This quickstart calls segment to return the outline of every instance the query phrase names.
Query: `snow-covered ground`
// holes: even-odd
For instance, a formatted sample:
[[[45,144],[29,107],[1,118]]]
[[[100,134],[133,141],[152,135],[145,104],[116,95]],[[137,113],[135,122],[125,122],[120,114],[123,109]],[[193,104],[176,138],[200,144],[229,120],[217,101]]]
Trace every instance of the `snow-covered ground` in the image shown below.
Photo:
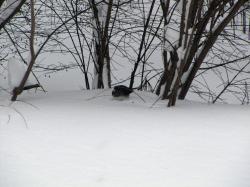
[[[4,95],[0,97],[0,187],[250,187],[250,106],[230,105],[210,105],[191,102],[187,101],[178,103],[176,107],[166,108],[167,101],[160,101],[152,106],[157,97],[148,93],[138,93],[144,98],[145,102],[133,93],[129,99],[121,100],[114,100],[111,96],[111,90],[96,90],[94,91],[56,92],[45,94],[25,94],[20,97],[20,101],[11,104]]]

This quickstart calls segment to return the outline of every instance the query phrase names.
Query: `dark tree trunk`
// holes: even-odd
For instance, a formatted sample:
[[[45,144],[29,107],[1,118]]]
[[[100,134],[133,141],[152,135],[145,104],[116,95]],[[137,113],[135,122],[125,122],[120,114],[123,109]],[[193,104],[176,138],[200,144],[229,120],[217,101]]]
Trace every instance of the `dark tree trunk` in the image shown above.
[[[25,2],[27,0],[21,0],[19,4],[18,3],[18,7],[17,5],[14,10],[11,11],[11,15],[10,13],[9,15],[6,19],[1,22],[0,23],[0,30],[9,22],[11,18],[15,16],[19,11],[22,6]],[[0,3],[0,8],[4,2],[4,0],[1,0]]]
[[[16,101],[18,95],[19,95],[23,92],[25,85],[32,70],[32,68],[35,62],[36,57],[34,49],[34,45],[35,29],[35,15],[34,0],[30,0],[31,4],[31,27],[30,42],[30,53],[31,57],[30,62],[22,80],[19,86],[14,88],[13,91],[11,100],[14,101]]]

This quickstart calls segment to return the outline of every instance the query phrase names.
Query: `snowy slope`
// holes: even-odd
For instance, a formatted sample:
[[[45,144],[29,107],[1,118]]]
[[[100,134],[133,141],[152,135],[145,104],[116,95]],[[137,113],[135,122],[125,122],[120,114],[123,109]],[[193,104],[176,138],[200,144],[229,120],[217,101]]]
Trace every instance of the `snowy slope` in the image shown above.
[[[128,100],[113,100],[111,96],[111,90],[101,91],[101,90],[94,91],[53,93],[36,95],[23,95],[18,102],[12,104],[4,97],[0,98],[0,187],[7,187],[250,187],[250,107],[235,105],[210,105],[188,102],[180,102],[175,108],[166,108],[166,102],[160,101],[151,107],[157,97],[148,93],[138,93],[145,99],[145,103],[133,93]]]

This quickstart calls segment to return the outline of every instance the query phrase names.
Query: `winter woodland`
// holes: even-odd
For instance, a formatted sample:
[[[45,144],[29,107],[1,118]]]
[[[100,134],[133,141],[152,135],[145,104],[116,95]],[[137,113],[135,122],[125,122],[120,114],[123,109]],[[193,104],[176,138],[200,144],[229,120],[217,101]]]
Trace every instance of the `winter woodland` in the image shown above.
[[[250,0],[0,0],[0,187],[250,187],[250,182],[250,94]]]
[[[40,91],[45,91],[50,77],[52,82],[57,73],[70,70],[81,74],[81,86],[82,90],[110,88],[120,84],[125,85],[132,89],[151,92],[157,94],[160,99],[166,99],[169,106],[174,106],[177,99],[185,99],[187,95],[212,103],[219,102],[237,102],[243,104],[249,103],[249,77],[248,73],[250,32],[249,23],[249,4],[247,0],[234,1],[230,0],[202,1],[187,0],[143,1],[122,1],[118,0],[108,1],[95,0],[83,1],[78,0],[72,1],[25,1],[9,0],[1,2],[1,80],[1,92],[8,91],[12,96],[13,102],[21,94],[25,86],[35,87]],[[31,75],[37,80],[33,86],[26,84]],[[17,68],[13,71],[9,63],[13,63],[15,58]],[[16,85],[7,85],[6,82],[16,82]],[[25,66],[25,72],[19,67]],[[19,80],[7,80],[7,77],[15,79]]]

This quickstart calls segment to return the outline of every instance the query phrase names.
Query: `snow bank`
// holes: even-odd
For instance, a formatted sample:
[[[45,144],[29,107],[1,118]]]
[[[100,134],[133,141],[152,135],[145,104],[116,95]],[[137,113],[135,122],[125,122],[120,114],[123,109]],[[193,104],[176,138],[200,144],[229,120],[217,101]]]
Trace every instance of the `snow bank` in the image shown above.
[[[250,122],[250,106],[224,105],[203,105],[198,103],[186,102],[178,103],[175,108],[166,108],[167,101],[160,101],[151,107],[157,97],[151,94],[138,92],[144,99],[145,103],[133,93],[129,99],[121,101],[114,100],[111,96],[111,90],[97,90],[93,91],[56,93],[38,96],[22,95],[20,98],[22,102],[16,102],[9,107],[7,99],[0,98],[1,107],[0,114],[0,187],[114,187],[239,187],[250,187]]]

